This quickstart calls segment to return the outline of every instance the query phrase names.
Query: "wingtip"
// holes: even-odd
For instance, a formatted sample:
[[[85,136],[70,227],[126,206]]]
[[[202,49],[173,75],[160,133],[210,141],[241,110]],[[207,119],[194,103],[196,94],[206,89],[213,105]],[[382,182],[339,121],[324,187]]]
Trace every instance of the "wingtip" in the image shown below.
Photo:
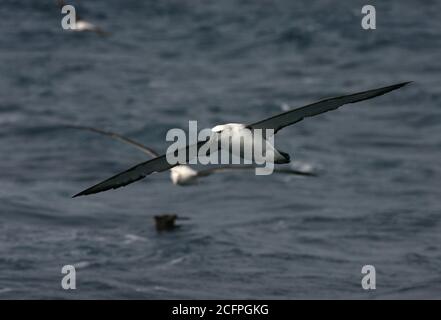
[[[395,90],[396,90],[413,82],[414,81],[406,81],[408,82],[404,82],[392,85],[382,88],[380,89],[383,89],[383,93],[382,94]]]
[[[74,198],[85,195],[87,194],[83,191],[81,192],[76,194],[71,197]]]
[[[402,87],[409,84],[413,82],[414,81],[406,81],[408,82],[404,82],[396,85],[398,87]]]

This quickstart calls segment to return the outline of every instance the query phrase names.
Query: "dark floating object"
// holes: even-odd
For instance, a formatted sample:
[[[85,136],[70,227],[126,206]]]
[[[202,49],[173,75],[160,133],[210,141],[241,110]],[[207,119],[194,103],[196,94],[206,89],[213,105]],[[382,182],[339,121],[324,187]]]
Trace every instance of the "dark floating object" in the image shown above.
[[[176,221],[179,217],[175,214],[166,214],[162,215],[155,215],[154,217],[156,229],[158,232],[165,231],[171,231],[176,229],[180,227],[179,225],[176,225]]]

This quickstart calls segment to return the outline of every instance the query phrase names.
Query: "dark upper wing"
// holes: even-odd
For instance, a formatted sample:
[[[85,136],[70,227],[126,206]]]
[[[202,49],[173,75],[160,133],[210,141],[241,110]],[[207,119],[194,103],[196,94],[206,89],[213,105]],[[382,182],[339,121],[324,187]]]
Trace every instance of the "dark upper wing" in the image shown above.
[[[249,129],[274,129],[274,133],[287,126],[300,121],[306,117],[310,117],[329,111],[334,110],[343,105],[357,102],[373,98],[397,89],[411,82],[405,82],[403,83],[397,84],[381,88],[371,90],[348,95],[325,99],[315,103],[289,111],[280,114],[247,126]]]
[[[238,170],[244,170],[255,169],[258,167],[255,165],[223,165],[225,166],[221,166],[213,168],[206,169],[198,171],[198,176],[208,176],[214,173],[221,172],[226,172]],[[317,176],[316,172],[303,171],[295,169],[287,168],[278,168],[274,169],[275,174],[276,173],[283,173],[296,175],[309,176]]]
[[[134,146],[143,152],[147,154],[152,157],[158,157],[159,155],[155,150],[135,141],[122,135],[112,132],[94,128],[92,127],[82,126],[70,125],[69,128],[77,129],[86,130],[108,136],[114,139]]]
[[[95,185],[73,196],[74,197],[85,195],[87,195],[118,188],[129,184],[139,180],[150,174],[154,172],[160,172],[171,168],[176,165],[171,165],[167,162],[166,155],[161,156],[139,164],[129,169],[114,176]]]
[[[198,177],[207,176],[217,172],[224,172],[238,170],[255,169],[257,165],[225,165],[221,166],[202,170],[200,170],[197,173]]]
[[[274,169],[274,172],[279,173],[289,174],[307,176],[311,176],[316,177],[319,175],[315,172],[309,171],[304,171],[295,169],[287,168],[278,168]]]
[[[96,27],[94,31],[96,33],[101,36],[107,36],[111,35],[111,33],[107,31],[105,31],[99,27]]]
[[[173,165],[168,163],[166,154],[160,156],[137,165],[108,179],[89,188],[73,196],[74,197],[83,195],[87,195],[118,188],[124,186],[139,180],[155,172],[161,172],[171,168],[179,164],[178,163]],[[195,146],[196,146],[197,150],[206,143],[209,142],[209,138],[207,141],[198,142]],[[189,153],[190,146],[188,146],[184,149]]]

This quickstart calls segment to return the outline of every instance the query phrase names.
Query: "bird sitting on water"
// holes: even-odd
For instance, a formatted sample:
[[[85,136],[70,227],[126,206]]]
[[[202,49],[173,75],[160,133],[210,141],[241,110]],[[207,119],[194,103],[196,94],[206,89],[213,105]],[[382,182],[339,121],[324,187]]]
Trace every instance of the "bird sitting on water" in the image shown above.
[[[155,215],[154,218],[156,230],[159,232],[164,231],[171,231],[179,227],[180,226],[175,224],[177,218],[178,220],[178,216],[175,214],[165,214],[161,215]]]

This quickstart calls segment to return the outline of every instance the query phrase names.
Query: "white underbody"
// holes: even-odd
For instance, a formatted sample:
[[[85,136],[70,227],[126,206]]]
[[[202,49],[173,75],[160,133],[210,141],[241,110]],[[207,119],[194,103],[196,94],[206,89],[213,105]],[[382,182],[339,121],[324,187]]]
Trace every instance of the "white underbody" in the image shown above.
[[[230,145],[233,146],[232,151],[233,154],[242,158],[256,163],[273,162],[285,161],[286,159],[269,141],[260,136],[245,134],[246,132],[250,133],[251,131],[245,127],[246,125],[238,123],[229,123],[227,124],[219,125],[212,128],[212,131],[217,133],[220,140],[222,149],[228,150]],[[251,154],[251,157],[243,153],[244,150],[255,150],[253,149],[261,150],[265,150],[267,156],[265,157],[259,152]],[[270,153],[274,155],[274,158],[270,157]],[[237,149],[233,148],[237,145]],[[271,159],[274,161],[267,161]]]

